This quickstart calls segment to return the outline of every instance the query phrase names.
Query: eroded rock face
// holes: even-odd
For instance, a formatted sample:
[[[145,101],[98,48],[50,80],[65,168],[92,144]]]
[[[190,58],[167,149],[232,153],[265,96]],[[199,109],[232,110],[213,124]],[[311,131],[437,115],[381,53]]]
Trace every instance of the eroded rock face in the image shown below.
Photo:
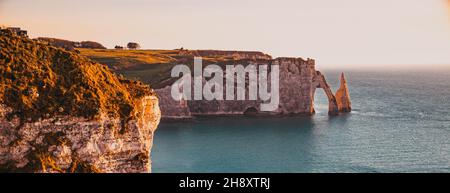
[[[11,112],[11,109],[2,105],[0,109],[0,171],[7,172],[151,172],[150,154],[153,140],[153,135],[159,122],[160,114],[158,99],[154,96],[146,96],[136,101],[136,108],[140,116],[133,120],[125,122],[119,118],[113,118],[102,116],[97,119],[89,119],[81,117],[65,116],[59,116],[28,123],[22,123],[19,118],[8,119],[6,115]]]
[[[336,98],[326,80],[324,75],[315,69],[315,61],[312,59],[305,60],[301,58],[278,58],[271,60],[263,60],[251,61],[246,64],[263,65],[279,65],[280,72],[279,87],[280,96],[279,107],[276,111],[270,112],[261,112],[260,109],[261,100],[215,100],[211,101],[203,100],[177,101],[173,100],[170,94],[170,86],[160,89],[155,90],[161,102],[160,104],[163,118],[184,118],[199,115],[240,115],[256,111],[256,114],[266,114],[287,115],[291,114],[310,115],[315,114],[314,105],[314,97],[316,89],[320,88],[324,89],[329,101],[329,115],[337,115],[341,112],[349,112],[349,108],[344,108],[340,109],[338,101],[346,101],[343,106],[349,103],[351,98],[347,97],[348,100],[341,100]],[[346,93],[348,93],[348,88],[346,88]],[[226,92],[224,88],[224,97]]]
[[[335,95],[336,97],[338,107],[340,112],[350,112],[352,108],[351,107],[351,102],[350,98],[349,91],[345,77],[344,73],[341,74],[340,83],[340,87],[337,91]]]

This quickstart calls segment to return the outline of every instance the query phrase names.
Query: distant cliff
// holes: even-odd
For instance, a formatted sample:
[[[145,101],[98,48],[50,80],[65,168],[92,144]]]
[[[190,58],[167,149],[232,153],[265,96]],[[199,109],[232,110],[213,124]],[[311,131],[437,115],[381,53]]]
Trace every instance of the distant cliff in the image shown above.
[[[270,55],[260,52],[238,51],[203,50],[188,50],[184,49],[172,50],[140,50],[139,52],[126,50],[104,50],[100,51],[84,49],[80,53],[97,61],[106,64],[117,72],[131,78],[137,78],[151,85],[155,90],[160,101],[160,105],[163,118],[188,118],[199,115],[242,115],[250,112],[253,114],[268,114],[260,111],[259,106],[262,101],[249,100],[241,101],[214,101],[176,101],[171,98],[171,85],[176,79],[170,77],[170,72],[173,66],[180,64],[185,64],[193,68],[193,57],[198,56],[203,57],[204,66],[211,64],[217,64],[222,67],[228,64],[239,64],[246,65],[250,64],[261,65],[280,65],[280,104],[278,110],[269,114],[282,115],[298,114],[301,115],[311,115],[315,113],[314,106],[314,98],[316,89],[320,88],[324,90],[328,98],[329,110],[329,115],[337,115],[340,113],[351,111],[351,103],[347,83],[343,75],[341,79],[341,88],[335,94],[328,84],[325,77],[321,72],[316,70],[314,59],[290,58],[279,58],[273,59]],[[122,65],[125,63],[129,65]]]
[[[133,81],[114,75],[107,67],[94,62],[73,52],[69,52],[44,43],[7,33],[0,35],[0,172],[150,172],[150,152],[152,144],[153,134],[159,122],[160,114],[157,97],[149,87],[137,81]]]
[[[351,111],[351,106],[349,94],[346,82],[342,74],[341,87],[336,94],[338,97],[333,93],[323,74],[315,70],[315,61],[311,59],[305,60],[301,58],[278,58],[271,60],[246,60],[234,61],[238,64],[270,65],[280,65],[280,79],[279,83],[280,103],[278,109],[272,112],[262,112],[259,105],[264,101],[256,100],[246,100],[242,101],[236,100],[226,100],[214,101],[201,100],[175,101],[170,94],[171,90],[171,85],[169,84],[163,88],[155,90],[160,100],[160,104],[163,118],[187,118],[202,115],[230,115],[259,114],[284,115],[311,115],[315,113],[314,106],[314,98],[316,89],[320,88],[324,90],[328,98],[330,115],[337,115],[340,113]]]

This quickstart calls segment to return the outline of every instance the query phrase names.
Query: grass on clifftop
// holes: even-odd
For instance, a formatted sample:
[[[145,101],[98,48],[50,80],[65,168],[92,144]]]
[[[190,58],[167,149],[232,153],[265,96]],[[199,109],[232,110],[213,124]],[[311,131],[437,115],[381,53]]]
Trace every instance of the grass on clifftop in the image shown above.
[[[125,77],[140,80],[152,86],[150,87],[157,89],[165,86],[172,81],[170,77],[170,74],[172,67],[178,64],[185,64],[192,67],[195,50],[191,51],[183,50],[185,51],[175,50],[128,50],[106,49],[80,49],[79,47],[80,54],[102,64],[106,65],[116,72],[125,76]],[[212,63],[218,63],[237,60],[236,59],[228,56],[218,55],[211,54],[211,55],[202,57],[204,65],[205,66]]]
[[[135,113],[135,99],[145,95],[153,94],[149,87],[139,82],[125,79],[117,76],[110,71],[108,67],[94,62],[83,56],[25,38],[9,34],[0,36],[0,103],[12,108],[14,112],[11,116],[17,115],[24,120],[36,119],[56,115],[70,115],[91,118],[104,112],[110,116],[119,117],[127,119],[132,118]]]
[[[174,50],[115,50],[111,49],[107,50],[103,49],[78,49],[82,55],[90,58],[103,64],[107,64],[111,67],[115,69],[122,68],[131,68],[139,65],[146,64],[151,64],[166,63],[175,62],[178,51]]]
[[[135,69],[148,68],[148,66],[156,64],[187,63],[195,56],[191,55],[182,55],[179,50],[129,50],[107,49],[94,49],[78,48],[80,54],[89,58],[102,64],[106,64],[113,69]],[[211,62],[220,62],[230,60],[233,58],[218,56],[213,56],[209,57],[203,56],[203,60]],[[147,67],[142,67],[142,65],[147,65]]]

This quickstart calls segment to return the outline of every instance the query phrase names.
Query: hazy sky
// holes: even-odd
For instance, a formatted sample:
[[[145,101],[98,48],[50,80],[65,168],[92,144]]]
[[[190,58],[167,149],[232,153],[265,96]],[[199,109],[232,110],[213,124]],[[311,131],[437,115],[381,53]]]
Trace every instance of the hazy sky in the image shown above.
[[[181,47],[193,49],[259,50],[275,56],[293,56],[315,58],[319,67],[325,68],[346,67],[370,67],[393,66],[408,67],[412,65],[450,65],[450,11],[449,0],[275,0],[126,0],[0,0],[0,24],[23,27],[28,30],[32,37],[45,36],[76,40],[94,40],[112,48],[115,44],[124,45],[130,41],[137,41],[145,48],[173,49]]]

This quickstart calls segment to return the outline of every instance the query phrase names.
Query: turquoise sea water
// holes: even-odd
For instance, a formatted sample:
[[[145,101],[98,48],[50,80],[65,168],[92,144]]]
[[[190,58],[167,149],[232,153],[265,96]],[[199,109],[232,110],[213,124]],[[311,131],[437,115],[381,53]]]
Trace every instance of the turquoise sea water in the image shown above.
[[[450,172],[450,72],[374,72],[350,71],[346,73],[353,105],[353,113],[336,117],[328,117],[326,97],[322,91],[316,93],[316,108],[317,114],[311,117],[279,117],[267,118],[231,117],[201,118],[184,122],[163,121],[156,132],[152,152],[152,172]],[[324,72],[334,91],[338,88],[339,72]]]

